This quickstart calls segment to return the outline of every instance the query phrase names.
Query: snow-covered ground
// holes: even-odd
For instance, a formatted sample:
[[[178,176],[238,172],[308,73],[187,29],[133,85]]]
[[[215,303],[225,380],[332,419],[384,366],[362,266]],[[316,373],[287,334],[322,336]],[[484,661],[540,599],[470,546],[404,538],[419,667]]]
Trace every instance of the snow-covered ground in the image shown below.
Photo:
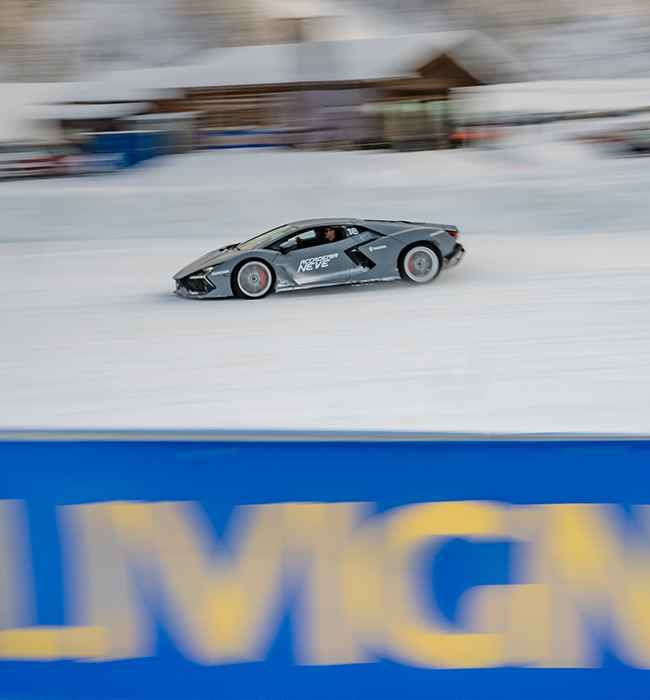
[[[306,428],[532,431],[650,431],[650,232],[647,194],[650,189],[650,160],[605,160],[592,151],[558,143],[547,127],[530,131],[527,141],[501,150],[400,154],[203,153],[158,163],[114,177],[78,180],[2,183],[0,191],[0,427],[87,427]],[[435,220],[460,224],[469,253],[463,263],[430,285],[418,289],[401,283],[277,295],[261,301],[193,302],[171,295],[171,274],[204,251],[290,219],[331,214]]]

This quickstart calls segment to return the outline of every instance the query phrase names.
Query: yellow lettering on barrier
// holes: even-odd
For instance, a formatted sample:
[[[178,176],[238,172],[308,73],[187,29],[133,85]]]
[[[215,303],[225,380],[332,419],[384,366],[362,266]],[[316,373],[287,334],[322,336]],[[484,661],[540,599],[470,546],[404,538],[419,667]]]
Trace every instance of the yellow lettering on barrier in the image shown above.
[[[30,625],[33,619],[31,573],[28,562],[30,548],[26,535],[27,531],[23,506],[21,501],[4,500],[0,502],[0,629],[12,628]]]
[[[34,617],[33,608],[32,576],[28,559],[29,547],[26,520],[23,503],[18,501],[0,501],[0,660],[46,660],[95,658],[102,655],[104,648],[103,630],[96,628],[85,628],[70,626],[32,626]]]
[[[552,583],[552,578],[544,558],[539,555],[547,525],[547,506],[516,506],[509,510],[509,530],[512,539],[520,543],[517,549],[519,555],[514,558],[512,575],[517,581],[532,582],[528,585],[534,597],[528,603],[510,611],[507,639],[509,659],[512,665],[560,668],[574,668],[595,666],[590,640],[578,623],[577,611]]]
[[[463,668],[500,666],[505,662],[503,633],[496,630],[473,632],[455,628],[444,621],[432,605],[426,603],[422,590],[422,576],[418,569],[418,560],[424,546],[439,546],[449,538],[456,537],[477,540],[502,538],[507,535],[505,510],[499,504],[474,502],[441,502],[416,505],[400,508],[387,514],[386,531],[386,584],[385,613],[388,617],[386,642],[394,655],[405,663],[424,667]]]
[[[622,660],[633,666],[650,669],[650,506],[637,507],[637,526],[624,532],[618,507],[587,504],[515,506],[485,502],[445,502],[410,505],[370,517],[369,503],[284,503],[235,508],[223,538],[217,538],[205,512],[194,502],[111,502],[59,508],[67,626],[35,627],[27,529],[21,502],[0,501],[0,659],[101,661],[145,657],[156,653],[155,625],[162,624],[183,655],[196,663],[213,664],[264,659],[283,615],[291,611],[295,658],[300,664],[342,664],[374,661],[377,654],[421,667],[476,668],[497,666],[586,667],[599,665],[601,644],[606,637]],[[509,585],[474,586],[462,593],[453,625],[437,610],[423,555],[435,553],[451,537],[473,541],[508,540],[514,543]]]
[[[341,575],[342,601],[346,618],[352,626],[355,635],[369,654],[375,651],[385,652],[384,645],[388,624],[387,617],[392,603],[387,597],[384,573],[386,569],[386,554],[384,545],[385,533],[383,518],[379,516],[365,520],[349,542],[344,553]]]
[[[97,659],[103,657],[106,652],[104,631],[100,628],[66,627],[54,627],[38,626],[4,630],[0,630],[0,659],[11,660],[50,661],[68,659]]]
[[[643,537],[637,532],[626,537],[622,534],[616,506],[575,504],[539,506],[543,514],[542,527],[531,549],[531,575],[548,585],[552,595],[552,620],[554,647],[545,665],[565,665],[568,657],[574,666],[596,666],[601,662],[594,641],[594,633],[604,635],[609,631],[617,653],[627,664],[650,669],[650,553],[647,536]],[[641,505],[637,510],[643,520],[648,518],[649,508]]]
[[[303,504],[290,504],[286,513],[286,532],[303,534],[291,556],[297,569],[294,574],[302,583],[300,596],[303,602],[297,612],[294,628],[296,633],[295,651],[297,662],[305,664],[344,664],[368,662],[374,659],[365,651],[357,625],[357,620],[347,606],[345,596],[346,556],[360,527],[361,520],[368,510],[368,505],[363,503],[335,503],[331,504],[310,504],[307,510]]]
[[[70,623],[79,626],[100,628],[104,630],[104,651],[97,660],[111,660],[147,657],[155,654],[155,643],[150,616],[138,589],[138,578],[132,570],[137,566],[142,579],[141,586],[150,593],[144,563],[125,550],[112,524],[109,508],[105,503],[60,507],[58,513],[65,567],[66,614]],[[144,516],[147,512],[147,505],[131,502],[129,514]],[[140,529],[145,526],[145,522],[139,522]]]
[[[497,631],[502,636],[503,652],[503,665],[514,666],[524,666],[537,665],[548,653],[552,633],[549,616],[550,604],[548,587],[535,584],[513,584],[506,586],[479,586],[469,589],[462,597],[458,607],[460,611],[458,617],[473,631],[478,632]]]
[[[71,606],[73,619],[107,629],[107,658],[129,658],[153,654],[152,621],[144,612],[138,589],[159,601],[167,627],[183,653],[198,663],[218,663],[262,659],[271,641],[288,583],[300,584],[305,604],[298,618],[296,652],[302,663],[351,663],[365,659],[345,616],[341,589],[343,552],[357,521],[359,504],[281,504],[238,508],[234,513],[225,543],[216,543],[210,525],[196,503],[127,503],[91,504],[67,509],[64,520],[75,521],[70,541],[76,541]]]

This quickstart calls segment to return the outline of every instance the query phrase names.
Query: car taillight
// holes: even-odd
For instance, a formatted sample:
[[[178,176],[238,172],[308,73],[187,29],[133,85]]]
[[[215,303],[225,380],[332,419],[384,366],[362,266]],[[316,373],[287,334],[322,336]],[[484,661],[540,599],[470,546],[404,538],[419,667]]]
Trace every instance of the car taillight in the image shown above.
[[[460,235],[460,231],[457,229],[446,229],[446,232],[455,239],[458,239]]]

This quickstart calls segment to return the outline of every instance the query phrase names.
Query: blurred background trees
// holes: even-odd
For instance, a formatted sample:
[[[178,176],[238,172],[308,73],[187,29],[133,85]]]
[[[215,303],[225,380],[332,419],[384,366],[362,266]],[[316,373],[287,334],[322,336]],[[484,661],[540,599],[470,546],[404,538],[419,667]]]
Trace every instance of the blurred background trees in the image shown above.
[[[356,17],[382,15],[389,31],[399,34],[411,31],[442,31],[452,29],[480,29],[510,46],[531,68],[537,78],[597,78],[646,75],[650,59],[650,3],[645,0],[453,0],[1,0],[0,5],[0,80],[11,81],[67,80],[108,69],[162,65],[186,61],[198,51],[217,47],[288,40],[272,20],[304,16],[328,16],[353,12]]]

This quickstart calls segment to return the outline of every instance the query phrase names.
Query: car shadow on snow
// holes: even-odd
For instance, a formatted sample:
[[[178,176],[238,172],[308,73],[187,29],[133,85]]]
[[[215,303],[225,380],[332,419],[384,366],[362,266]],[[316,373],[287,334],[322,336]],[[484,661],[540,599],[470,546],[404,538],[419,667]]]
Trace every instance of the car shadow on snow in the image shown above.
[[[453,283],[453,278],[444,273],[431,283],[424,285],[412,284],[399,279],[381,282],[362,283],[307,289],[299,289],[273,294],[266,298],[266,301],[273,300],[279,302],[289,299],[309,299],[316,296],[331,297],[337,297],[347,295],[366,295],[407,294],[419,289],[428,288],[432,290],[437,287],[446,287]]]
[[[337,297],[357,295],[372,295],[381,296],[385,294],[406,294],[411,293],[417,289],[422,289],[423,285],[410,284],[401,280],[391,280],[391,281],[344,285],[305,289],[300,289],[271,294],[263,299],[257,300],[238,299],[233,297],[218,299],[190,299],[178,296],[171,291],[156,293],[153,297],[157,302],[162,304],[194,302],[207,302],[236,303],[258,301],[266,303],[285,303],[289,300],[297,301],[301,299],[310,299],[314,297]],[[432,288],[439,287],[447,287],[453,280],[442,274],[435,282],[423,286]]]
[[[316,296],[321,296],[326,297],[359,294],[380,293],[401,288],[408,287],[402,282],[396,279],[395,281],[379,282],[360,284],[335,286],[307,289],[298,289],[285,292],[277,293],[269,297],[278,300],[308,298]]]

